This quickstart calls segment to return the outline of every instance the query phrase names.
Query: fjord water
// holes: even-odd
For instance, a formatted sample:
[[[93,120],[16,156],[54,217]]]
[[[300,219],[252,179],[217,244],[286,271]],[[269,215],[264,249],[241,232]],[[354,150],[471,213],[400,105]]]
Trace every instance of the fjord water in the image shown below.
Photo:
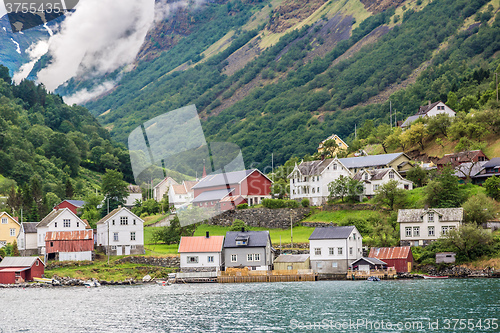
[[[0,332],[433,332],[500,332],[494,323],[500,321],[500,279],[449,279],[445,280],[406,280],[373,282],[363,281],[335,281],[239,284],[189,284],[165,286],[155,285],[127,286],[109,286],[89,289],[81,287],[41,289],[0,289]]]

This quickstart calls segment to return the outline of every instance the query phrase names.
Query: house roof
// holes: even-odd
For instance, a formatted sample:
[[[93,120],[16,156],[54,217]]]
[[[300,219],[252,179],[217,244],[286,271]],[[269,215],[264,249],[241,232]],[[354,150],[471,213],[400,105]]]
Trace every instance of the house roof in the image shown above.
[[[47,232],[46,234],[45,241],[68,241],[89,240],[93,240],[93,230],[88,230],[69,231]]]
[[[500,157],[496,157],[494,158],[493,158],[485,164],[484,163],[483,168],[489,168],[493,167],[500,166]]]
[[[394,153],[390,154],[373,155],[356,157],[346,158],[342,158],[338,160],[346,167],[350,169],[355,168],[363,168],[381,166],[385,166],[389,164],[399,157],[403,155],[410,159],[406,154],[402,153]]]
[[[309,238],[309,240],[334,239],[345,239],[349,237],[349,236],[355,228],[354,226],[342,226],[340,227],[317,227],[313,232]]]
[[[0,263],[0,268],[5,267],[30,267],[40,258],[36,257],[5,257]],[[42,264],[44,263],[40,260]]]
[[[401,247],[391,247],[371,248],[369,255],[370,258],[376,258],[384,260],[385,259],[406,259],[410,256],[411,250],[410,246],[405,246]]]
[[[198,189],[210,187],[221,186],[228,184],[239,184],[254,172],[259,172],[263,176],[269,179],[257,169],[249,169],[251,170],[246,170],[230,172],[221,174],[211,174],[207,176],[202,179],[195,185],[191,188]]]
[[[486,161],[481,161],[476,163],[472,162],[468,162],[460,164],[455,167],[455,171],[454,175],[457,177],[461,178],[465,178],[468,176],[470,171],[470,177],[472,177],[478,174],[484,167],[484,165],[488,162]]]
[[[154,189],[155,189],[160,186],[165,182],[171,182],[169,183],[177,185],[178,183],[171,177],[168,176],[161,181],[155,186],[154,185]]]
[[[218,190],[206,191],[197,196],[193,201],[193,203],[211,201],[219,201],[225,197],[235,189],[233,188],[229,189],[222,189]]]
[[[48,226],[51,222],[59,216],[66,210],[70,211],[69,209],[65,208],[64,209],[54,210],[53,210],[47,215],[37,224],[36,228],[44,227]]]
[[[236,195],[238,196],[227,196],[220,200],[222,202],[232,202],[245,201],[246,203],[246,199],[240,195]]]
[[[102,224],[104,223],[115,215],[119,213],[120,211],[125,210],[132,215],[137,219],[142,222],[144,222],[143,220],[128,209],[125,207],[118,207],[112,211],[103,218],[96,223],[98,224]]]
[[[321,174],[334,159],[335,158],[328,158],[330,159],[321,160],[309,161],[300,163],[297,167],[302,175],[317,175]]]
[[[171,185],[174,194],[187,194],[187,192],[185,187],[182,183],[181,185]]]
[[[228,231],[225,238],[224,243],[224,248],[247,247],[267,247],[268,241],[270,244],[270,238],[269,231],[244,231],[246,232],[238,231]],[[236,245],[236,241],[237,237],[239,239],[248,238],[248,244],[244,246]]]
[[[470,162],[479,155],[484,155],[484,153],[480,150],[475,150],[471,151],[464,151],[456,153],[448,154],[445,155],[440,159],[437,162],[438,165],[445,165],[451,163],[461,163]]]
[[[181,253],[207,252],[221,252],[223,246],[224,240],[224,236],[212,236],[208,237],[202,236],[195,237],[181,237],[178,252]]]
[[[422,115],[417,115],[410,116],[406,118],[406,119],[401,126],[402,127],[407,127],[409,126],[418,119],[422,117]]]
[[[400,209],[398,212],[398,222],[414,222],[421,221],[423,216],[429,212],[434,212],[440,215],[440,220],[447,221],[455,221],[459,222],[463,220],[463,208],[431,208],[427,209]]]
[[[351,266],[355,266],[353,265],[359,261],[364,260],[374,265],[388,265],[387,263],[383,261],[376,258],[370,257],[362,257],[354,261],[349,265]]]
[[[11,215],[6,212],[1,212],[0,215],[0,219],[3,215],[7,215],[8,217],[19,225],[22,225],[18,222],[17,218],[12,217]]]
[[[369,177],[368,181],[373,180],[381,180],[388,172],[392,170],[395,172],[392,168],[384,168],[382,169],[378,169],[364,170],[358,171],[354,177],[352,177],[356,180],[360,181],[364,180],[363,175],[364,173],[368,173],[370,177]]]
[[[64,200],[63,202],[65,201],[77,207],[77,208],[82,207],[85,205],[85,201],[79,200]]]
[[[273,262],[276,263],[302,263],[308,260],[310,256],[309,254],[298,254],[296,255],[281,255]]]
[[[320,145],[321,147],[326,141],[331,140],[336,138],[341,141],[344,145],[348,147],[348,146],[338,135],[334,134],[331,135],[327,138],[325,140],[321,141]]]
[[[192,191],[192,188],[199,182],[197,181],[184,181],[183,183],[187,191],[188,192]]]
[[[436,102],[422,106],[419,107],[419,111],[416,113],[419,115],[424,115],[428,113],[431,110],[437,105],[443,102],[439,101],[437,102]]]
[[[129,184],[127,187],[127,192],[130,193],[142,193],[142,191],[140,187],[141,186]]]
[[[36,235],[37,231],[36,227],[38,223],[38,222],[23,222],[22,225],[23,230],[24,228],[24,233],[35,233]]]

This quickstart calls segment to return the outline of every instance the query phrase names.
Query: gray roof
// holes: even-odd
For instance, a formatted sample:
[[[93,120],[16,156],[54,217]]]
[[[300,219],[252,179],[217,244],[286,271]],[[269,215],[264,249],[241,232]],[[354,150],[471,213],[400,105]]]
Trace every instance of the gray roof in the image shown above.
[[[377,169],[367,170],[358,171],[354,177],[352,177],[356,180],[360,181],[364,181],[363,175],[365,171],[366,172],[368,173],[370,177],[369,177],[368,181],[373,180],[381,180],[388,172],[392,170],[392,168],[385,168],[381,169]]]
[[[64,200],[69,203],[70,203],[75,206],[78,207],[83,207],[85,205],[85,201],[79,200]]]
[[[229,194],[230,192],[234,191],[234,187],[230,189],[223,189],[210,191],[206,191],[202,193],[195,198],[194,197],[193,203],[211,201],[219,201]]]
[[[249,247],[266,247],[268,243],[271,243],[269,231],[244,231],[246,232],[238,231],[227,231],[224,242],[224,248]],[[248,238],[248,244],[243,246],[241,245],[236,245],[236,238]]]
[[[22,226],[24,230],[24,233],[37,233],[37,231],[36,227],[38,223],[39,222],[24,222],[23,221]]]
[[[309,238],[309,240],[334,239],[344,239],[348,238],[351,233],[355,228],[354,226],[342,226],[340,227],[317,227],[313,232]]]
[[[37,257],[5,257],[0,263],[0,268],[5,267],[30,267],[34,264],[37,259],[40,259]]]
[[[493,158],[485,164],[482,166],[485,168],[489,168],[493,167],[500,166],[500,157],[495,157],[497,158]]]
[[[414,122],[418,119],[422,117],[422,115],[412,115],[414,116],[409,116],[403,123],[401,126],[402,127],[408,127]]]
[[[454,221],[461,222],[463,219],[463,208],[431,208],[427,209],[400,209],[398,212],[398,222],[418,222],[422,221],[422,217],[429,212],[434,212],[439,214],[439,220],[451,222]]]
[[[308,260],[310,256],[311,255],[305,254],[299,254],[297,255],[281,255],[273,262],[276,263],[302,263]]]
[[[59,209],[61,210],[53,210],[38,223],[36,227],[38,228],[41,227],[45,227],[47,226],[65,210],[63,209]]]
[[[365,261],[370,263],[374,265],[388,265],[387,263],[379,259],[371,257],[362,257],[354,261],[349,265],[352,266],[357,262],[361,260],[365,260]]]
[[[334,159],[330,158],[331,159],[319,160],[304,162],[302,162],[298,167],[302,175],[309,175],[307,176],[316,175],[320,175],[323,171]]]
[[[255,171],[260,172],[259,170],[255,169],[249,169],[251,170],[236,171],[223,174],[211,174],[205,177],[198,182],[193,188],[198,189],[209,187],[219,186],[229,184],[238,184],[246,178]]]
[[[426,114],[438,104],[442,102],[440,101],[439,101],[431,104],[429,104],[422,106],[419,107],[419,111],[416,113],[420,115],[424,115]]]
[[[402,155],[406,155],[403,153],[394,153],[390,154],[373,155],[356,157],[346,158],[342,158],[338,160],[346,167],[350,169],[353,168],[360,168],[381,166],[385,166],[387,165]]]
[[[478,174],[483,168],[486,163],[489,163],[486,161],[481,161],[476,163],[470,162],[463,163],[456,166],[454,175],[461,178],[464,178],[468,176],[470,171],[470,177],[472,177]]]

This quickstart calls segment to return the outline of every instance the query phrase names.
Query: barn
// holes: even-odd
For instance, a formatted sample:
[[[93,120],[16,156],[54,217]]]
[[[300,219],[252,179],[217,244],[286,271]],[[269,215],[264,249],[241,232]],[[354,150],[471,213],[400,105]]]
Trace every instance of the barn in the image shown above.
[[[391,247],[371,248],[369,255],[369,257],[378,259],[383,261],[387,263],[388,267],[395,267],[396,271],[399,273],[411,272],[413,265],[413,257],[412,252],[410,246],[404,246],[402,247]]]
[[[0,284],[7,284],[22,283],[28,281],[33,281],[33,278],[38,277],[42,277],[44,273],[45,264],[38,257],[5,257],[0,263]]]
[[[310,254],[298,254],[296,255],[280,255],[274,262],[274,270],[293,270],[306,269],[310,269]]]
[[[94,238],[93,229],[88,230],[67,231],[57,232],[47,232],[45,237],[47,260],[72,261],[92,260],[92,255],[94,248]]]

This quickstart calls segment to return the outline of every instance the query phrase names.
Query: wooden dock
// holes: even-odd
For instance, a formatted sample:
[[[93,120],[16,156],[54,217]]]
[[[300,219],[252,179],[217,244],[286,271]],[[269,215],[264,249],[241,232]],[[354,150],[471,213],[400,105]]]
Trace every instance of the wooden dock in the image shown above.
[[[349,270],[346,277],[349,280],[365,280],[370,277],[377,277],[382,280],[383,279],[393,279],[397,278],[397,274],[396,270],[392,267],[386,270],[381,270],[359,271],[355,271]]]
[[[220,283],[242,283],[265,282],[290,282],[311,281],[315,281],[318,277],[310,270],[298,270],[266,271],[250,271],[242,269],[234,270],[235,269],[219,273],[217,280]]]

